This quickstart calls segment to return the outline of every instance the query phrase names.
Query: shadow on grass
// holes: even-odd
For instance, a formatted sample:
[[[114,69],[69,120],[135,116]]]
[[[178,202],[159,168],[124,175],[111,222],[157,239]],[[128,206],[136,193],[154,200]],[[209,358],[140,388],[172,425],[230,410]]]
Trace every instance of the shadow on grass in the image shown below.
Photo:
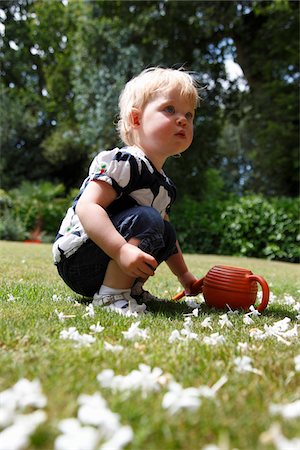
[[[192,312],[193,308],[183,301],[177,301],[164,299],[161,301],[150,301],[146,303],[147,309],[150,312],[154,315],[158,315],[168,317],[179,317],[184,314],[188,314]],[[276,304],[269,305],[262,313],[262,317],[267,317],[279,320],[288,317],[293,321],[297,321],[297,311],[291,311],[286,305]],[[201,305],[200,311],[202,316],[206,314],[218,316],[221,314],[228,313],[228,309],[218,309],[210,307],[203,302]],[[76,297],[76,302],[86,305],[90,304],[92,300],[91,298],[81,297]]]

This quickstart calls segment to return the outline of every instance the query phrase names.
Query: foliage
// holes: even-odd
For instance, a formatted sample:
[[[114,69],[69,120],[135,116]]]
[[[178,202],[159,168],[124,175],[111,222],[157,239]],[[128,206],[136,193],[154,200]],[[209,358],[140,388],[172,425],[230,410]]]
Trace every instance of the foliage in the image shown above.
[[[230,329],[219,322],[222,312],[202,306],[197,317],[191,316],[191,330],[199,336],[198,340],[177,341],[172,344],[168,340],[173,330],[183,330],[185,318],[183,314],[192,311],[184,302],[176,303],[170,300],[149,306],[151,313],[139,318],[141,329],[147,329],[149,338],[142,341],[127,341],[121,332],[127,331],[137,318],[120,316],[96,307],[94,318],[87,315],[85,303],[80,296],[75,295],[63,284],[50,260],[51,248],[45,244],[37,246],[29,244],[6,242],[1,244],[1,272],[6,271],[0,282],[1,345],[3,350],[0,357],[0,392],[13,386],[19,379],[40,380],[43,393],[47,397],[46,420],[35,432],[27,448],[33,449],[54,449],[54,442],[59,433],[58,425],[61,420],[77,416],[79,395],[100,392],[113,412],[119,415],[121,424],[132,426],[134,437],[128,448],[132,450],[148,449],[181,450],[202,449],[209,444],[223,448],[268,450],[272,447],[261,438],[272,435],[277,423],[288,440],[284,444],[292,446],[291,438],[299,437],[299,422],[297,418],[285,420],[279,415],[270,415],[270,404],[289,404],[299,398],[299,372],[295,371],[294,357],[300,353],[299,341],[296,334],[296,312],[283,301],[285,293],[295,297],[299,288],[298,269],[294,265],[241,258],[210,256],[187,256],[187,262],[193,273],[205,274],[213,264],[224,264],[248,268],[255,273],[264,276],[272,285],[272,292],[277,296],[262,316],[253,317],[254,325],[244,325],[243,314],[227,315],[233,325]],[[166,385],[143,396],[141,391],[119,392],[101,387],[95,377],[105,369],[112,369],[116,375],[125,376],[137,369],[141,363],[162,369],[161,383],[168,383],[171,377],[184,388],[204,386],[211,387],[224,375],[229,379],[216,394],[215,398],[202,398],[201,403],[194,411],[184,410],[172,415],[162,408],[162,399],[167,389]],[[152,293],[169,299],[178,287],[178,282],[165,265],[161,265],[148,282],[148,288]],[[95,334],[96,342],[87,347],[75,348],[73,342],[60,339],[60,332],[74,326],[81,333],[91,333],[90,325],[98,323],[105,328],[102,332]],[[264,330],[285,317],[289,320],[290,337],[278,341],[276,336],[261,340],[252,337],[250,331]],[[236,371],[234,359],[245,355],[251,358],[258,373]],[[205,343],[204,338],[216,332],[225,337],[225,344],[212,346]],[[125,347],[118,354],[106,350],[104,342]],[[201,325],[205,319],[210,321],[211,330]],[[67,316],[62,323],[56,313],[62,313]],[[207,397],[211,391],[205,390]]]
[[[299,201],[295,199],[283,198],[264,198],[260,196],[247,196],[242,198],[232,197],[225,199],[212,199],[200,203],[185,197],[174,209],[172,217],[178,236],[179,241],[184,252],[195,253],[212,253],[230,255],[236,255],[263,258],[293,262],[299,262],[300,253],[299,248]]]
[[[299,261],[299,200],[287,198],[265,198],[261,196],[251,196],[239,197],[226,194],[224,190],[224,183],[219,173],[214,169],[209,169],[202,180],[209,193],[201,202],[197,201],[192,197],[186,196],[179,198],[172,209],[171,220],[175,227],[180,244],[184,252],[192,253],[238,255],[295,262]],[[1,221],[0,230],[0,239],[9,240],[23,240],[28,238],[37,225],[42,228],[42,241],[47,242],[53,241],[65,212],[77,194],[77,190],[72,190],[66,195],[63,185],[57,185],[47,182],[32,184],[28,182],[23,182],[20,187],[7,192],[0,190]]]
[[[75,195],[73,190],[67,197],[64,196],[65,190],[63,184],[55,185],[49,182],[45,182],[33,184],[25,181],[20,187],[12,190],[8,193],[1,191],[2,214],[2,224],[0,230],[0,239],[17,240],[22,240],[30,237],[31,232],[38,226],[42,229],[42,235],[43,241],[53,240],[65,212],[71,201],[70,197]]]
[[[108,149],[120,144],[114,129],[119,92],[126,81],[145,67],[153,65],[185,67],[196,72],[201,85],[206,87],[202,92],[203,101],[196,118],[194,143],[182,160],[168,160],[168,172],[182,192],[199,200],[205,195],[204,186],[197,183],[212,166],[219,170],[231,192],[259,192],[269,195],[296,196],[298,191],[298,79],[299,75],[298,54],[299,2],[281,0],[261,2],[241,1],[186,2],[183,9],[181,1],[75,1],[71,2],[49,1],[46,9],[44,0],[2,0],[1,5],[1,17],[4,23],[1,72],[2,78],[0,107],[2,156],[1,165],[3,188],[7,189],[26,180],[59,180],[69,189],[79,183],[93,154],[101,148]],[[245,89],[240,91],[239,79],[231,80],[225,69],[226,59],[233,58],[243,68]],[[224,127],[230,127],[230,140],[224,132]]]
[[[260,196],[248,196],[240,199],[234,204],[227,206],[221,216],[222,228],[222,235],[219,250],[220,254],[225,254],[251,256],[295,262],[299,262],[300,253],[299,242],[300,238],[299,231],[300,220],[299,222],[299,200],[282,198],[269,199],[267,200]]]

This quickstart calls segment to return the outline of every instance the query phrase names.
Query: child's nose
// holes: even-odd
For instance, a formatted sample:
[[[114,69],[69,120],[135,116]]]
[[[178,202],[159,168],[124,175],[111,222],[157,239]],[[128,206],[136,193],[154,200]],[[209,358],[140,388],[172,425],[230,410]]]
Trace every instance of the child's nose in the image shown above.
[[[177,124],[180,126],[186,126],[187,122],[187,120],[185,116],[184,115],[180,115],[177,119]]]

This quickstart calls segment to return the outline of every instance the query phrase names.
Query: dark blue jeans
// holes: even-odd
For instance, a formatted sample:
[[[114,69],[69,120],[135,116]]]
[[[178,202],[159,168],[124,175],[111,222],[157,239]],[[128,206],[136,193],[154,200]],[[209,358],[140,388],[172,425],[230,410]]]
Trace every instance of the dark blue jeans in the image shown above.
[[[127,241],[132,238],[136,238],[140,240],[139,248],[147,253],[151,254],[155,258],[159,264],[163,261],[167,260],[171,255],[177,253],[176,242],[176,234],[172,225],[168,222],[162,219],[161,215],[153,207],[140,206],[136,206],[109,217],[118,231]],[[91,297],[98,291],[102,284],[110,257],[101,250],[92,240],[88,239],[75,253],[68,258],[64,257],[57,265],[58,272],[66,284],[75,292],[87,297]]]

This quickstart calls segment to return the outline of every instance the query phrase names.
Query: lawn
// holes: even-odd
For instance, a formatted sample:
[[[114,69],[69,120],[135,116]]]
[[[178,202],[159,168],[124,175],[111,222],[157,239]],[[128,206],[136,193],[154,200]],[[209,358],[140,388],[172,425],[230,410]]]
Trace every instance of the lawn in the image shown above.
[[[271,292],[271,303],[261,316],[237,314],[207,308],[201,295],[193,299],[198,308],[183,301],[176,303],[170,299],[180,288],[176,279],[163,264],[147,285],[151,293],[164,298],[165,302],[149,304],[150,314],[140,317],[124,317],[98,308],[93,311],[88,305],[88,300],[72,293],[59,278],[51,260],[51,246],[9,242],[0,242],[2,279],[0,285],[1,330],[0,335],[0,428],[0,450],[22,449],[115,450],[121,448],[136,450],[213,450],[300,449],[300,348],[298,335],[300,308],[299,265],[254,259],[208,255],[185,255],[192,273],[200,277],[217,263],[247,268],[267,279]],[[29,380],[21,387],[15,384],[22,379]],[[8,438],[16,442],[8,447]],[[61,421],[78,417],[77,421]],[[40,385],[28,382],[39,380]],[[19,442],[23,432],[24,442]]]

